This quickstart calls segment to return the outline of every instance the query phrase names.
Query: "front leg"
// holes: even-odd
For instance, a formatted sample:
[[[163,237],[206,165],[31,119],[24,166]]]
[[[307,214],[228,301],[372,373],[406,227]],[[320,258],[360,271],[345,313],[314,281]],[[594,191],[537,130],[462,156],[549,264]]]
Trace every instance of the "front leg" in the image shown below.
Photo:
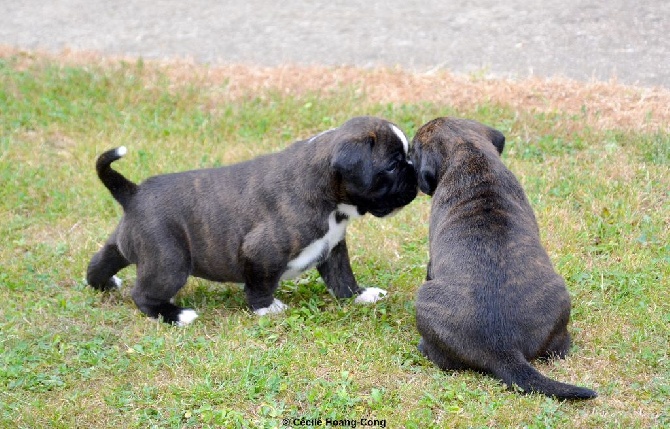
[[[270,253],[264,239],[268,235],[263,229],[259,229],[255,234],[250,234],[245,240],[242,250],[242,262],[244,269],[243,273],[245,282],[244,289],[249,307],[256,314],[260,316],[268,314],[280,313],[288,307],[273,295],[279,285],[279,280],[286,265],[283,248],[276,248]]]
[[[362,288],[358,286],[351,267],[345,239],[342,239],[332,250],[328,257],[316,267],[328,288],[336,298],[349,298],[358,295],[355,300],[356,303],[369,303],[377,301],[386,294],[386,291],[378,288]]]

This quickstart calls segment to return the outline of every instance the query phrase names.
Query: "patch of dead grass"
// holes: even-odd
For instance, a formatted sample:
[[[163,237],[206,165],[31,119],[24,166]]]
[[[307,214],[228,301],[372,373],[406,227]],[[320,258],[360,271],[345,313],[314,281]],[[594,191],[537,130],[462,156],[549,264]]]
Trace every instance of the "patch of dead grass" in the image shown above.
[[[560,112],[581,117],[589,125],[597,129],[612,129],[654,131],[670,126],[670,89],[658,87],[638,87],[625,85],[613,80],[605,82],[581,82],[565,79],[543,79],[535,77],[521,80],[499,79],[481,79],[440,71],[425,73],[412,73],[398,69],[283,65],[276,68],[237,64],[209,66],[183,60],[144,61],[149,85],[154,77],[167,76],[173,85],[195,84],[226,88],[219,95],[224,99],[235,99],[269,91],[277,91],[288,94],[300,94],[314,91],[325,93],[351,88],[371,102],[388,103],[410,103],[427,102],[446,105],[460,109],[472,109],[483,104],[499,104],[521,111],[552,113]],[[137,58],[104,57],[97,53],[65,51],[57,55],[38,51],[28,52],[0,45],[0,58],[16,57],[25,66],[42,61],[56,61],[64,64],[112,66],[137,61]]]

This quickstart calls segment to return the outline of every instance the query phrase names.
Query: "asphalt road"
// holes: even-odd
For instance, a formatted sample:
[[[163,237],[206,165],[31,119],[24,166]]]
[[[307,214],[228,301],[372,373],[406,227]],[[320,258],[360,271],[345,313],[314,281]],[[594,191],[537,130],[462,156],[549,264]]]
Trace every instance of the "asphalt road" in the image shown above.
[[[104,0],[0,0],[0,44],[29,49],[43,49],[58,52],[64,49],[96,51],[106,54],[137,56],[155,59],[181,57],[212,64],[241,63],[273,66],[282,63],[401,67],[415,72],[443,68],[458,73],[473,73],[481,76],[523,78],[532,75],[544,77],[565,77],[584,81],[616,79],[622,83],[670,88],[670,0],[505,0],[385,0],[276,1],[256,0],[236,1],[224,0],[138,0],[127,2]]]

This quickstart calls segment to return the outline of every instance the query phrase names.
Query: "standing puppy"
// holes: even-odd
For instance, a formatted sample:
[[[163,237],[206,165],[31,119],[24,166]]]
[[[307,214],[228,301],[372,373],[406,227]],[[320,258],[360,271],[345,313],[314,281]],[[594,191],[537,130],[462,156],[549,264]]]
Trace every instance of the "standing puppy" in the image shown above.
[[[595,391],[554,381],[540,374],[528,361],[536,358],[565,357],[570,346],[570,337],[567,329],[570,313],[570,298],[563,280],[554,270],[547,254],[541,245],[535,216],[520,184],[499,158],[506,139],[500,132],[474,121],[454,118],[438,118],[422,126],[413,140],[413,159],[418,173],[420,190],[433,197],[430,222],[430,258],[426,282],[419,289],[416,300],[417,327],[422,337],[419,350],[443,370],[470,369],[491,373],[509,386],[516,385],[526,392],[535,392],[564,399],[586,399],[598,396]]]
[[[329,289],[338,299],[357,295],[356,302],[374,302],[387,292],[377,288],[362,289],[358,285],[351,270],[345,237],[347,222],[368,212],[380,218],[411,202],[417,194],[416,172],[407,159],[408,142],[404,134],[392,123],[375,117],[356,117],[337,128],[296,143],[283,151],[226,167],[199,170],[156,176],[136,185],[111,168],[111,164],[126,153],[123,147],[105,152],[98,158],[96,166],[99,177],[123,208],[124,214],[118,226],[101,250],[92,259],[87,270],[87,281],[94,288],[104,290],[118,287],[117,272],[130,264],[137,264],[137,280],[131,296],[141,311],[151,317],[177,324],[187,324],[197,317],[195,311],[175,306],[171,301],[190,275],[221,282],[243,282],[251,310],[260,315],[282,311],[286,306],[273,296],[280,280],[294,277],[315,266]]]

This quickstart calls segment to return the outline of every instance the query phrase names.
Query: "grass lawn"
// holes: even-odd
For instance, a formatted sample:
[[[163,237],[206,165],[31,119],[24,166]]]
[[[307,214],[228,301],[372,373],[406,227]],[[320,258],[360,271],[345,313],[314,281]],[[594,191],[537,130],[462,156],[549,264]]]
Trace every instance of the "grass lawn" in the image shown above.
[[[61,58],[34,53],[6,52],[0,54],[0,413],[0,428],[281,427],[285,418],[296,428],[302,420],[348,419],[393,428],[472,427],[641,428],[670,426],[670,398],[670,141],[667,91],[659,90],[649,96],[635,88],[533,82],[526,102],[505,89],[524,86],[465,78],[456,86],[448,74],[422,79],[390,71],[229,68],[223,70],[136,61]],[[282,315],[258,318],[247,310],[241,286],[191,279],[176,300],[199,311],[200,318],[186,328],[166,327],[141,315],[129,297],[130,286],[113,293],[96,293],[82,280],[89,260],[115,226],[122,210],[95,176],[94,158],[106,149],[126,144],[130,153],[114,166],[135,182],[156,174],[232,163],[271,152],[363,113],[384,117],[402,127],[410,138],[423,123],[441,114],[470,117],[500,129],[508,138],[503,160],[522,182],[539,220],[542,239],[559,273],[564,276],[573,299],[571,354],[566,360],[537,364],[541,371],[552,378],[593,388],[601,395],[593,401],[573,403],[511,392],[495,379],[471,372],[442,372],[418,353],[413,298],[425,275],[430,199],[423,195],[393,218],[379,219],[367,216],[352,223],[347,234],[354,273],[361,284],[388,289],[387,299],[368,307],[333,300],[314,269],[294,281],[283,282],[277,296],[291,308]],[[133,267],[119,273],[127,286],[133,284]],[[593,94],[608,94],[604,102]]]

